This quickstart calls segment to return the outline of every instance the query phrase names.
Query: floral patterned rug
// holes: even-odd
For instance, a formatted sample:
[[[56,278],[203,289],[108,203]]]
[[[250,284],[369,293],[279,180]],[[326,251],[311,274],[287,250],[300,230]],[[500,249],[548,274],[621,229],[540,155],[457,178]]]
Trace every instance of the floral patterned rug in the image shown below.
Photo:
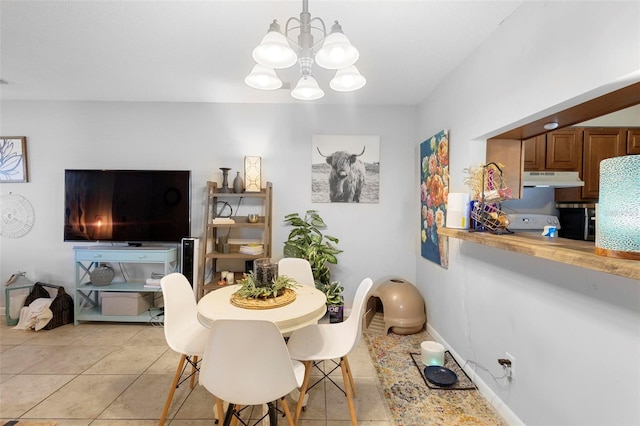
[[[383,334],[383,325],[378,325],[382,318],[381,314],[376,314],[371,324],[363,333],[378,376],[381,383],[389,410],[397,426],[407,426],[498,425],[503,426],[507,425],[477,390],[431,389],[427,386],[410,353],[420,353],[420,342],[434,339],[424,330],[416,334],[410,335]],[[459,381],[462,385],[467,379],[460,369]],[[451,358],[452,365],[446,364],[450,369],[459,368]]]

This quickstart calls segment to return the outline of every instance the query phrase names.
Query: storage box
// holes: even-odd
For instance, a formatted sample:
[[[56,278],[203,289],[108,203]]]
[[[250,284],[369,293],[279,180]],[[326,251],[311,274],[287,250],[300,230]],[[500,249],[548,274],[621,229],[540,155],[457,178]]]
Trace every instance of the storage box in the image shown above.
[[[125,292],[101,292],[102,304],[102,315],[109,316],[116,316],[139,315],[147,310],[152,306],[153,294],[151,293]]]

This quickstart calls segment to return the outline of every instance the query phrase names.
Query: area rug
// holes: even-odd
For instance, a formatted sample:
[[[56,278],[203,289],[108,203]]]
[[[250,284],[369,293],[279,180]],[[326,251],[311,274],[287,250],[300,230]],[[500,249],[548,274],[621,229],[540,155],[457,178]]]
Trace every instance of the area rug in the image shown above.
[[[427,386],[410,353],[420,352],[420,343],[426,340],[433,340],[426,331],[410,335],[383,334],[384,326],[381,314],[376,314],[370,325],[362,332],[384,393],[385,400],[395,424],[399,426],[409,426],[496,425],[503,426],[507,425],[477,390],[431,389]]]

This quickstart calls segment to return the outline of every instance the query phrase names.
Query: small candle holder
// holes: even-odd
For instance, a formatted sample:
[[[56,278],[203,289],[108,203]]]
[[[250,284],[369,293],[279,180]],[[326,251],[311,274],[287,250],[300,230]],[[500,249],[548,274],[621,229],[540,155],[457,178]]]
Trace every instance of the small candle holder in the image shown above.
[[[231,169],[232,168],[222,167],[219,169],[222,170],[223,174],[223,179],[221,187],[219,191],[221,193],[228,193],[232,192],[228,185],[228,173]]]

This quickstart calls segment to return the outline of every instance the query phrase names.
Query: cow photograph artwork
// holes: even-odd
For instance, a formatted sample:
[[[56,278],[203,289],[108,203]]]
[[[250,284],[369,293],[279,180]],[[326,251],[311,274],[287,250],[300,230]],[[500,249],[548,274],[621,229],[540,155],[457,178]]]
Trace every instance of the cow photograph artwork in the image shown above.
[[[379,203],[379,149],[380,137],[373,135],[313,135],[312,140],[312,203],[327,203],[331,202],[354,203]]]

